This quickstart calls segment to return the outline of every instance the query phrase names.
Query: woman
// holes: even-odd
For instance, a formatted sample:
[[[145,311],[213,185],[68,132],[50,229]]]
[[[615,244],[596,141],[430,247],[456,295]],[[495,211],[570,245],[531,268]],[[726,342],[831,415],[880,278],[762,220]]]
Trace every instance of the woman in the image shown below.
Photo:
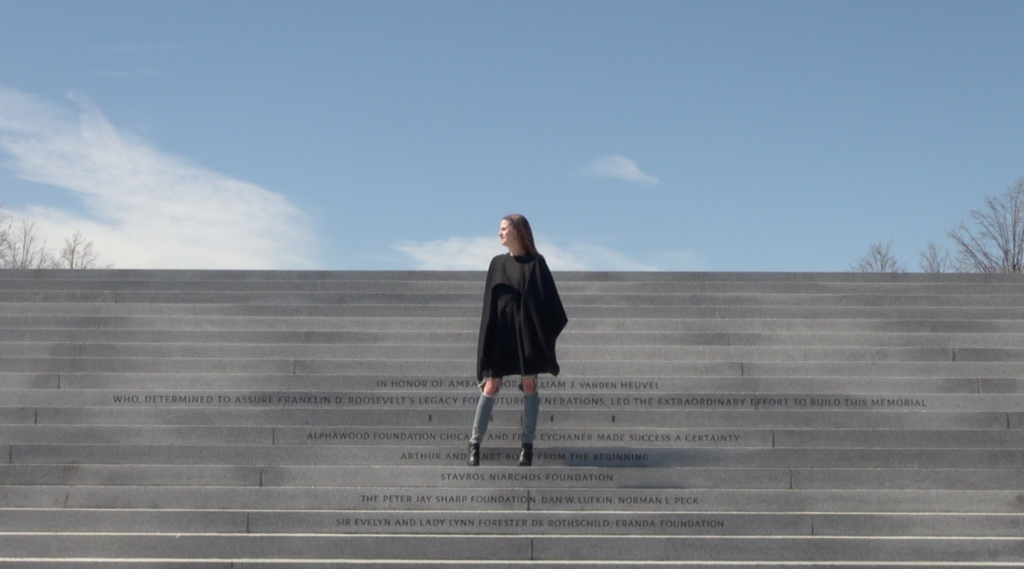
[[[501,387],[503,376],[520,375],[520,389],[524,395],[524,411],[519,466],[532,466],[533,445],[539,408],[537,373],[548,373],[558,376],[559,370],[555,355],[555,340],[568,321],[550,271],[543,257],[537,252],[529,222],[520,214],[510,214],[501,220],[498,236],[509,251],[493,258],[487,275],[478,348],[477,380],[481,390],[469,446],[468,465],[477,466],[480,460],[480,444],[485,436],[495,399]]]

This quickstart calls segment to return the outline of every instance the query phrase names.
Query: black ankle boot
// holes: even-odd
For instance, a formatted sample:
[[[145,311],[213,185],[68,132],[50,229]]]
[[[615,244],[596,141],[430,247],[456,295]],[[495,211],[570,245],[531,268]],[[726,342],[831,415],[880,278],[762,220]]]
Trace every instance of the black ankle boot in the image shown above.
[[[524,443],[522,446],[521,453],[520,453],[518,466],[532,466],[533,452],[533,445],[529,443]]]
[[[470,443],[468,449],[468,466],[478,466],[480,462],[480,447],[479,443]]]

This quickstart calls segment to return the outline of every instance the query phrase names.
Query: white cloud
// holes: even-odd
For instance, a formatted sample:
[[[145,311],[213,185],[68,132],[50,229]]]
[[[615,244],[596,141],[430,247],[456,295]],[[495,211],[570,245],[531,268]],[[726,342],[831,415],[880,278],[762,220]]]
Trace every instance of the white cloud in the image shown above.
[[[415,269],[422,270],[485,270],[493,256],[508,251],[501,246],[496,237],[452,238],[423,242],[401,241],[393,247],[410,258]],[[537,247],[552,270],[571,271],[597,270],[620,271],[653,271],[659,268],[638,261],[608,248],[585,243],[572,243],[565,245],[556,245],[537,235]]]
[[[26,93],[0,87],[0,148],[13,159],[4,165],[23,179],[70,190],[83,200],[89,218],[50,208],[29,206],[24,213],[34,218],[52,246],[78,229],[95,242],[102,263],[122,268],[192,268],[259,269],[312,268],[311,252],[314,242],[306,216],[282,195],[195,165],[182,158],[171,156],[111,125],[96,106],[84,96],[71,93],[68,97],[79,105],[80,112],[77,118],[66,109]]]
[[[473,238],[453,237],[448,239],[436,240],[427,242],[399,241],[393,248],[409,256],[417,270],[483,270],[487,268],[491,259],[505,250],[495,237],[479,237]]]
[[[660,184],[660,180],[641,171],[633,160],[620,155],[608,155],[596,159],[581,168],[583,174],[592,177],[602,179],[617,179],[638,184],[649,184],[653,185]]]

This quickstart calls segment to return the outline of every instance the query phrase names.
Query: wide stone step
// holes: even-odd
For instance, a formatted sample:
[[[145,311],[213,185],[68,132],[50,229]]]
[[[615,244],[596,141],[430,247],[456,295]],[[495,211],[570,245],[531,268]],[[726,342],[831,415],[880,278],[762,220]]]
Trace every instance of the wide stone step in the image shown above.
[[[321,534],[307,535],[242,534],[232,535],[143,535],[127,534],[75,534],[56,537],[42,534],[0,534],[0,551],[19,551],[24,557],[47,559],[99,559],[118,558],[163,560],[176,559],[217,560],[334,560],[341,556],[351,559],[579,561],[612,561],[622,559],[656,561],[734,561],[945,562],[1016,562],[1024,557],[1024,539],[1016,538],[912,538],[898,539],[824,536],[779,538],[741,537],[710,538],[703,536],[648,537],[630,536],[547,536],[532,534],[520,536],[450,536]]]
[[[42,343],[0,342],[0,358],[51,358],[55,359],[130,358],[158,359],[169,358],[220,359],[224,358],[255,359],[289,358],[298,359],[415,359],[454,360],[475,358],[477,344],[445,345],[414,344],[408,345],[348,344],[177,344],[133,343]],[[570,345],[558,348],[560,359],[567,361],[727,361],[849,361],[882,362],[886,361],[987,362],[1024,362],[1024,350],[1017,348],[989,349],[985,348],[911,347],[819,347],[702,346],[674,345],[665,346]]]
[[[508,485],[469,487],[454,487],[400,487],[388,486],[303,488],[299,487],[236,486],[210,487],[180,486],[95,486],[85,485],[63,486],[34,485],[8,486],[0,493],[0,508],[47,508],[174,510],[330,510],[543,511],[726,512],[827,513],[945,513],[1001,513],[1024,514],[1019,490],[957,490],[867,489],[847,490],[707,488],[560,488],[519,488]]]
[[[737,489],[817,490],[1024,490],[1024,469],[1002,468],[843,468],[767,468],[643,467],[639,468],[555,467],[536,467],[527,472],[511,465],[471,469],[455,466],[268,466],[228,465],[0,464],[0,486],[64,485],[113,486],[256,486],[310,488],[362,487],[366,488],[405,487],[433,488],[438,487],[489,488],[497,484],[533,489],[570,488],[606,489],[638,488]]]
[[[483,272],[461,280],[392,280],[368,278],[361,280],[337,280],[328,278],[224,280],[207,279],[91,279],[92,274],[72,279],[0,279],[0,291],[58,291],[145,292],[161,291],[178,292],[377,292],[434,293],[443,292],[482,293]],[[879,282],[825,282],[814,280],[780,281],[650,281],[647,274],[637,280],[612,281],[574,280],[561,273],[555,273],[562,293],[593,293],[616,294],[628,293],[717,294],[803,294],[812,295],[869,294],[882,295],[905,294],[908,289],[907,283]],[[1024,292],[1024,285],[1017,283],[952,282],[931,283],[918,282],[911,288],[917,295],[1018,295]]]
[[[41,304],[10,303],[0,307],[0,314],[15,315],[45,314],[134,315],[259,317],[366,318],[442,318],[479,319],[479,302],[460,305],[378,304],[219,304],[190,302],[153,304],[116,304],[111,301],[102,303],[84,298],[78,300],[80,309],[74,309],[75,304],[53,299],[48,310]],[[581,305],[565,304],[570,320],[593,318],[720,319],[862,319],[890,321],[899,319],[914,320],[1024,320],[1024,307],[995,307],[873,306],[677,306]]]
[[[558,379],[631,376],[640,371],[649,376],[702,377],[860,377],[923,377],[946,378],[978,377],[995,378],[1024,378],[1024,362],[891,361],[739,361],[645,361],[640,364],[634,361],[610,361],[569,360],[560,358],[560,363],[564,371]],[[0,370],[18,373],[222,373],[316,375],[365,375],[448,376],[458,378],[471,378],[475,376],[475,362],[471,359],[446,360],[438,359],[317,359],[161,358],[13,358],[0,358]]]
[[[479,561],[437,560],[418,560],[414,561],[325,559],[312,561],[290,560],[281,561],[255,560],[198,561],[192,560],[164,560],[158,561],[131,559],[63,560],[32,559],[28,561],[20,560],[5,560],[0,557],[0,567],[22,569],[27,566],[36,569],[95,569],[97,563],[102,563],[106,566],[130,569],[179,569],[186,566],[190,569],[329,569],[414,569],[444,567],[456,567],[479,563]],[[758,569],[799,567],[803,569],[851,569],[863,567],[864,563],[812,563],[797,561],[755,562],[715,562],[715,567],[722,569]],[[621,560],[613,563],[621,567],[645,567],[674,568],[693,567],[694,561],[660,561],[656,562]],[[504,560],[487,564],[504,569],[523,567],[536,567],[539,563],[529,560]],[[575,561],[557,562],[544,561],[543,566],[548,569],[579,569],[580,563]],[[880,569],[897,569],[906,567],[906,563],[871,562],[872,567]],[[965,563],[929,563],[928,566],[938,569],[952,569],[965,566]],[[980,569],[995,569],[1007,564],[970,562],[970,567]]]
[[[443,306],[479,306],[484,292],[480,289],[469,292],[446,290],[439,292],[387,292],[372,288],[365,292],[320,292],[296,290],[272,291],[195,291],[179,290],[114,292],[89,290],[4,290],[5,302],[50,303],[193,304],[368,305]],[[563,291],[560,295],[565,306],[618,306],[641,307],[651,306],[698,307],[712,306],[747,307],[967,307],[1024,307],[1024,297],[1017,291],[1011,294],[912,294],[894,291],[887,294],[725,293],[662,293],[606,292],[586,293]]]
[[[168,310],[170,305],[26,305],[0,303],[0,328],[20,333],[48,333],[41,330],[75,330],[98,332],[102,330],[169,331],[184,333],[212,331],[294,332],[305,333],[328,332],[462,332],[476,335],[479,331],[479,314],[472,317],[436,318],[392,316],[388,317],[316,317],[300,315],[276,316],[212,316],[194,306],[182,304],[180,311]],[[751,319],[693,318],[681,319],[659,318],[587,318],[573,317],[565,332],[566,337],[579,333],[648,333],[653,335],[697,333],[758,334],[883,334],[893,338],[900,334],[915,338],[919,334],[954,334],[967,338],[974,334],[1024,334],[1024,320],[956,319],[813,319],[799,318]],[[160,314],[150,314],[154,308],[161,308]]]
[[[537,444],[543,446],[564,446],[571,443],[576,448],[627,445],[646,448],[759,448],[980,449],[1024,449],[1024,430],[885,430],[873,429],[851,430],[750,430],[578,428],[538,433]],[[417,444],[449,445],[455,442],[468,443],[469,434],[466,428],[446,427],[402,427],[382,428],[366,427],[320,430],[302,427],[212,427],[174,426],[86,426],[17,425],[0,427],[0,439],[9,445],[42,444],[58,441],[65,444],[135,445],[318,445],[369,446]],[[520,429],[494,426],[483,441],[485,446],[510,444],[519,440]]]
[[[999,430],[1024,428],[1024,414],[988,411],[944,411],[910,412],[903,410],[870,410],[864,411],[743,409],[633,410],[610,411],[595,405],[597,409],[540,410],[539,431],[567,428],[649,428],[753,430],[764,429],[988,429]],[[72,425],[134,425],[307,426],[319,433],[324,427],[384,426],[415,427],[470,427],[474,411],[412,409],[383,405],[379,408],[331,409],[297,408],[247,408],[141,407],[0,408],[0,420],[3,424]],[[510,406],[497,409],[492,416],[493,425],[521,425],[521,407],[515,410]]]
[[[0,567],[130,566],[151,567],[404,567],[466,565],[574,567],[599,563],[629,566],[808,567],[1020,564],[1024,513],[1024,281],[1013,275],[884,275],[771,273],[556,273],[571,322],[558,343],[562,375],[541,378],[542,413],[534,469],[515,467],[523,405],[513,377],[506,380],[484,448],[482,468],[465,467],[467,437],[478,393],[473,377],[483,272],[404,272],[126,271],[0,271]]]
[[[737,448],[674,448],[634,446],[599,446],[589,447],[554,445],[535,449],[535,467],[654,467],[739,469],[752,468],[775,469],[951,469],[968,465],[974,469],[1024,469],[1024,449],[1016,448]],[[460,466],[465,464],[466,448],[462,445],[359,445],[355,446],[265,445],[211,445],[43,444],[15,444],[10,446],[10,462],[14,465],[147,465],[336,466]],[[516,466],[519,447],[508,445],[503,447],[482,447],[481,463],[497,466]]]
[[[585,390],[596,392],[627,392],[637,394],[685,391],[696,393],[762,394],[803,393],[838,394],[848,397],[852,394],[1020,393],[1024,390],[1024,378],[934,377],[785,377],[765,378],[743,377],[677,377],[630,375],[570,379],[569,374],[557,380],[541,376],[541,392],[546,393]],[[335,390],[342,386],[351,391],[373,391],[401,389],[439,390],[474,392],[475,379],[455,379],[450,376],[399,375],[320,375],[212,373],[0,373],[0,385],[10,389],[44,389],[138,391],[190,390],[195,391],[282,391],[299,389],[312,391]],[[505,389],[517,390],[518,378],[505,379]]]
[[[467,512],[438,510],[418,511],[281,511],[221,512],[205,510],[161,510],[79,509],[0,509],[0,533],[73,532],[79,534],[102,533],[133,533],[144,527],[147,535],[172,534],[278,534],[469,535],[518,535],[667,536],[702,535],[712,537],[735,536],[812,537],[888,536],[951,537],[1020,537],[1024,532],[1024,514],[933,514],[928,516],[895,514],[728,513],[724,512],[690,513],[610,511],[600,512],[491,511]]]
[[[743,393],[701,393],[663,390],[640,394],[588,390],[589,382],[563,381],[550,391],[543,389],[539,394],[541,409],[557,411],[569,409],[634,410],[670,410],[723,409],[757,411],[768,410],[814,410],[829,409],[839,412],[861,412],[878,410],[1012,412],[1024,411],[1024,394],[920,394],[916,393],[868,394],[781,393],[777,394]],[[437,411],[464,410],[475,411],[480,392],[439,387],[431,389],[394,389],[383,395],[377,392],[324,390],[314,391],[149,391],[129,390],[121,391],[64,389],[50,390],[9,390],[0,405],[15,407],[79,407],[124,406],[205,408],[213,412],[240,407],[259,408],[361,409],[368,408]],[[497,408],[522,408],[522,396],[511,390],[497,394],[494,399]]]
[[[44,346],[64,350],[73,345],[92,346],[119,346],[132,347],[138,345],[249,345],[272,346],[316,345],[395,346],[449,346],[476,347],[478,330],[437,331],[336,331],[148,330],[56,328],[18,329],[0,329],[0,343],[9,354],[15,345],[26,345],[39,351]],[[837,332],[819,333],[794,332],[754,333],[730,332],[588,332],[572,330],[560,338],[559,346],[598,346],[609,348],[664,346],[775,347],[807,348],[814,347],[943,348],[1004,349],[1024,346],[1024,334],[967,332],[961,333],[908,332],[848,333]]]
[[[870,468],[885,469],[916,468],[957,468],[963,465],[983,469],[1024,469],[1024,449],[991,448],[987,449],[941,448],[916,449],[900,448],[676,448],[629,446],[580,447],[552,445],[536,448],[534,462],[536,466],[606,467],[753,468]],[[272,466],[303,465],[402,466],[406,465],[457,466],[465,463],[466,451],[464,445],[359,445],[355,446],[265,445],[107,445],[17,444],[9,446],[11,464],[82,464],[265,465]],[[503,447],[484,447],[481,460],[488,465],[514,466],[518,459],[518,446],[507,445]]]

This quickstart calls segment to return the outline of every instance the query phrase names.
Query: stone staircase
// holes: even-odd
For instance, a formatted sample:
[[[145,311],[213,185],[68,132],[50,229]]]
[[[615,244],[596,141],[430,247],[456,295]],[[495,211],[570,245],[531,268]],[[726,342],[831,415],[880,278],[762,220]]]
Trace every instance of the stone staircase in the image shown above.
[[[767,567],[942,566],[1000,567],[1024,565],[1024,278],[1016,276],[733,273],[555,273],[571,322],[558,343],[563,375],[544,378],[535,467],[514,467],[521,403],[513,384],[501,394],[480,468],[465,467],[465,448],[477,395],[473,379],[483,274],[475,272],[258,272],[112,271],[0,271],[0,568],[272,568],[472,566],[500,567],[661,566]]]

